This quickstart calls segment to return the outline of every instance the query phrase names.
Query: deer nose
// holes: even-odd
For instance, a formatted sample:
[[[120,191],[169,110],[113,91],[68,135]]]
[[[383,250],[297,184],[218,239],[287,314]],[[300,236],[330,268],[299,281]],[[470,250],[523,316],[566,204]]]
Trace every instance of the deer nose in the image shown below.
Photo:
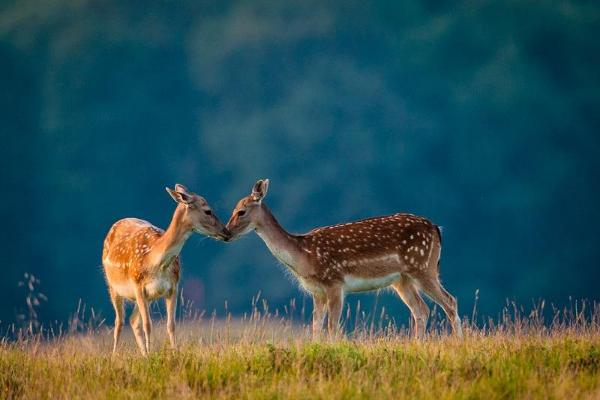
[[[219,234],[219,237],[224,241],[226,242],[230,240],[232,235],[230,231],[225,227],[224,226],[222,230]]]

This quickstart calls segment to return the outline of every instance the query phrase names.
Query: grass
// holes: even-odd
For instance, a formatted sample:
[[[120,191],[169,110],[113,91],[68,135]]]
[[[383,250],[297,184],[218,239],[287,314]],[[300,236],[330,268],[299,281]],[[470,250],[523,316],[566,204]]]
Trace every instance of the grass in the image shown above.
[[[434,323],[426,340],[416,341],[390,324],[373,329],[373,324],[365,324],[341,339],[310,341],[307,327],[297,325],[284,318],[255,310],[251,316],[238,320],[219,321],[214,318],[206,321],[191,317],[178,326],[179,348],[174,351],[167,349],[163,323],[155,324],[153,350],[147,359],[139,355],[130,332],[125,332],[119,354],[113,358],[110,353],[112,336],[111,330],[103,325],[55,335],[41,328],[36,334],[29,328],[0,341],[0,399],[118,398],[137,399],[160,398],[274,399],[279,398],[356,399],[386,398],[465,399],[511,399],[515,398],[600,399],[600,307],[594,304],[592,309],[554,311],[546,323],[539,307],[525,316],[515,307],[506,309],[499,321],[488,321],[480,327],[464,322],[465,338],[461,339],[446,335],[444,324]]]

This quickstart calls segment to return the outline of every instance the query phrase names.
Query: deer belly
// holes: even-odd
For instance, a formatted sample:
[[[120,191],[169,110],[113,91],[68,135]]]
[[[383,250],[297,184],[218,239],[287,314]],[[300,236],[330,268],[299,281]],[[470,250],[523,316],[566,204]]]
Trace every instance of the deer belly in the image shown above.
[[[347,292],[361,292],[379,289],[383,288],[388,286],[399,279],[400,279],[401,275],[398,271],[384,276],[376,277],[371,277],[367,278],[348,275],[344,277],[344,290]]]
[[[134,300],[135,298],[135,294],[134,285],[128,281],[123,281],[119,283],[111,283],[111,288],[121,297],[128,298],[126,299]]]
[[[146,296],[150,299],[154,299],[162,297],[166,295],[170,294],[173,288],[173,284],[171,280],[166,276],[159,276],[145,284],[144,289]]]

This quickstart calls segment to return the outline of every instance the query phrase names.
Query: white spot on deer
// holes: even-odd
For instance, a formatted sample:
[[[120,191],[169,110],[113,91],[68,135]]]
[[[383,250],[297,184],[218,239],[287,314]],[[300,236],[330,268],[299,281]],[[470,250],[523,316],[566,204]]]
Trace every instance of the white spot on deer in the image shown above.
[[[420,252],[421,256],[424,256],[424,250],[422,249],[420,249]]]

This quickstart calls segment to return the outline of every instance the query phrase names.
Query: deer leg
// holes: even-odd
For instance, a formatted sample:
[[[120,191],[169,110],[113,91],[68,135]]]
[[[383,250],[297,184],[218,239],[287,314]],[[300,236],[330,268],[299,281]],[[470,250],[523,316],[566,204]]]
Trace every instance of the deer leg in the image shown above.
[[[123,325],[124,313],[124,309],[123,298],[117,295],[114,290],[110,289],[110,293],[111,301],[115,310],[115,323],[114,332],[113,351],[113,355],[116,354],[116,351],[122,329]]]
[[[148,354],[150,347],[150,337],[152,326],[149,310],[148,302],[143,294],[142,288],[138,287],[136,290],[136,303],[141,317],[142,323],[145,339],[145,353]]]
[[[327,298],[328,320],[328,332],[331,339],[339,334],[339,320],[343,304],[343,291],[341,287],[336,286],[332,288],[327,289]]]
[[[177,299],[177,288],[175,288],[170,296],[166,297],[165,301],[167,316],[167,331],[170,343],[172,349],[176,349],[174,332],[175,330],[175,322]]]
[[[429,308],[421,296],[413,281],[408,276],[402,276],[401,279],[393,283],[392,286],[399,296],[407,306],[411,312],[414,326],[413,327],[413,333],[415,338],[423,338],[425,334],[427,322],[429,315]]]
[[[136,342],[141,352],[145,355],[145,347],[143,335],[143,331],[141,325],[141,318],[138,309],[137,305],[135,305],[129,321],[133,331]]]
[[[326,314],[326,308],[327,302],[326,297],[321,294],[313,294],[313,316],[312,327],[313,339],[318,339],[322,330],[324,321]]]
[[[426,275],[419,278],[419,283],[425,294],[442,307],[452,326],[452,330],[457,336],[462,337],[461,321],[457,309],[457,301],[441,284],[437,276],[432,276]]]

